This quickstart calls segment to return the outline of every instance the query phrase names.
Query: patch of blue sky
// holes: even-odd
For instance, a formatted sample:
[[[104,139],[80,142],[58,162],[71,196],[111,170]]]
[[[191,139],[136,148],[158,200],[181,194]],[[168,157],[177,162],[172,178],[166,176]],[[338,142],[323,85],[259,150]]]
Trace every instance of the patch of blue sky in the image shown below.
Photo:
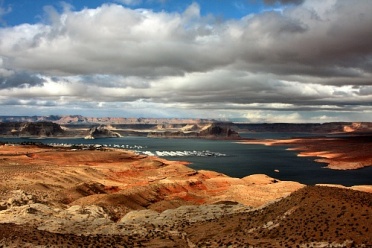
[[[45,20],[45,15],[44,6],[52,6],[59,12],[63,12],[63,6],[70,5],[74,11],[78,11],[84,8],[96,8],[104,4],[121,4],[129,8],[136,9],[138,8],[149,9],[155,12],[175,12],[182,13],[193,3],[197,3],[200,7],[200,14],[203,16],[213,15],[217,18],[226,19],[239,19],[245,16],[275,8],[281,8],[278,4],[270,7],[264,4],[262,0],[200,0],[196,1],[192,0],[138,0],[132,4],[124,4],[127,3],[131,3],[126,0],[114,0],[110,1],[98,0],[92,0],[86,1],[80,0],[66,0],[62,1],[46,0],[37,0],[33,1],[27,0],[0,0],[0,18],[2,21],[3,26],[13,26],[26,23],[32,24],[42,22]]]

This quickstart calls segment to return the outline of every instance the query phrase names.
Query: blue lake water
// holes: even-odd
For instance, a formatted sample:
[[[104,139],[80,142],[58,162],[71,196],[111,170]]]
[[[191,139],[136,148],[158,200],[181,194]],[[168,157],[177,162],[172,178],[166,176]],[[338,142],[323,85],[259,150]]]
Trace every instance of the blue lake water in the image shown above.
[[[104,139],[87,140],[81,139],[57,139],[53,138],[41,139],[23,139],[0,138],[0,141],[20,142],[25,141],[30,141],[47,143],[90,144],[101,144],[124,147],[141,152],[147,151],[155,153],[158,151],[207,151],[225,154],[227,156],[205,156],[163,157],[169,160],[180,160],[190,162],[189,168],[211,170],[223,173],[230,176],[239,178],[253,174],[266,174],[280,180],[287,180],[296,181],[310,185],[320,183],[324,183],[341,184],[346,186],[367,184],[372,185],[372,167],[355,170],[340,171],[324,168],[325,164],[315,162],[313,157],[298,157],[296,152],[286,150],[286,146],[270,146],[238,144],[233,141],[195,139],[164,139],[129,136],[128,137]],[[249,133],[240,136],[252,138],[282,138],[312,136],[311,134],[281,133]],[[279,173],[274,171],[279,169]]]

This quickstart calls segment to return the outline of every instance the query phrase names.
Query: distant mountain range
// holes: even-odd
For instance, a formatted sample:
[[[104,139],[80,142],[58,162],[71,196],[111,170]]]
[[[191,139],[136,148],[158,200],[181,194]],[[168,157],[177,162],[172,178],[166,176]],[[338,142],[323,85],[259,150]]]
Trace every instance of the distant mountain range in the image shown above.
[[[113,117],[87,117],[79,115],[52,115],[50,116],[0,116],[0,134],[5,135],[26,135],[30,134],[38,136],[74,136],[89,135],[89,130],[95,127],[101,126],[101,130],[98,136],[102,136],[102,129],[111,130],[110,137],[116,132],[120,135],[136,135],[158,137],[181,137],[185,138],[202,137],[237,138],[239,137],[238,133],[247,132],[292,132],[315,133],[323,134],[330,133],[372,133],[372,122],[342,122],[320,123],[236,123],[211,119],[193,119],[171,118],[135,118]],[[47,123],[51,123],[59,125],[58,127]],[[34,123],[32,126],[25,123]],[[109,133],[108,131],[104,131],[103,133]]]
[[[184,138],[235,139],[239,138],[238,133],[232,129],[232,123],[224,122],[218,122],[214,120],[198,119],[168,119],[146,118],[113,118],[109,117],[101,118],[77,116],[4,116],[0,118],[0,135],[6,137],[77,137],[89,139],[111,137],[118,137],[131,135],[134,136],[145,136],[163,138]]]

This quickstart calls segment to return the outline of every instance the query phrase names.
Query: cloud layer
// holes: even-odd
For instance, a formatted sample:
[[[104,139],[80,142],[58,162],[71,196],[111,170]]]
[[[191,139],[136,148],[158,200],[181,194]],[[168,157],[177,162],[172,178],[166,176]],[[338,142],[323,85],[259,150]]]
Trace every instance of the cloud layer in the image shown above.
[[[95,109],[97,115],[104,115],[105,110],[118,115],[126,114],[189,117],[193,115],[213,117],[244,117],[264,121],[277,120],[273,116],[289,111],[288,116],[299,121],[312,121],[322,117],[331,120],[346,120],[357,117],[361,120],[372,121],[371,113],[372,91],[372,2],[368,0],[337,0],[327,1],[313,0],[309,1],[279,1],[297,4],[278,11],[268,11],[244,17],[238,20],[221,20],[212,16],[201,16],[198,4],[194,3],[181,13],[154,12],[150,10],[139,9],[135,10],[116,4],[105,4],[98,8],[73,11],[66,7],[61,14],[51,7],[44,8],[48,17],[46,22],[33,25],[28,24],[0,28],[0,101],[3,106],[33,105],[43,110],[53,107],[58,111],[75,109],[83,112]],[[163,108],[163,111],[152,112],[153,108]],[[263,118],[253,117],[252,113],[261,114]]]

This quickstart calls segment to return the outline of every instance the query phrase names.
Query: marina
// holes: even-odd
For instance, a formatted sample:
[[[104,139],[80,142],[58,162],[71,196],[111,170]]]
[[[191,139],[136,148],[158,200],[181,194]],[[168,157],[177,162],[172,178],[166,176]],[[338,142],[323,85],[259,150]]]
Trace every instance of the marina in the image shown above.
[[[55,147],[60,147],[76,149],[76,148],[83,149],[88,149],[113,148],[131,150],[138,154],[143,155],[163,157],[195,157],[193,156],[200,157],[224,157],[228,155],[218,152],[208,151],[210,150],[200,151],[187,151],[189,150],[181,151],[157,151],[153,152],[148,150],[142,150],[147,148],[145,146],[135,145],[131,146],[129,145],[107,144],[85,144],[57,143],[45,143],[47,145]]]

